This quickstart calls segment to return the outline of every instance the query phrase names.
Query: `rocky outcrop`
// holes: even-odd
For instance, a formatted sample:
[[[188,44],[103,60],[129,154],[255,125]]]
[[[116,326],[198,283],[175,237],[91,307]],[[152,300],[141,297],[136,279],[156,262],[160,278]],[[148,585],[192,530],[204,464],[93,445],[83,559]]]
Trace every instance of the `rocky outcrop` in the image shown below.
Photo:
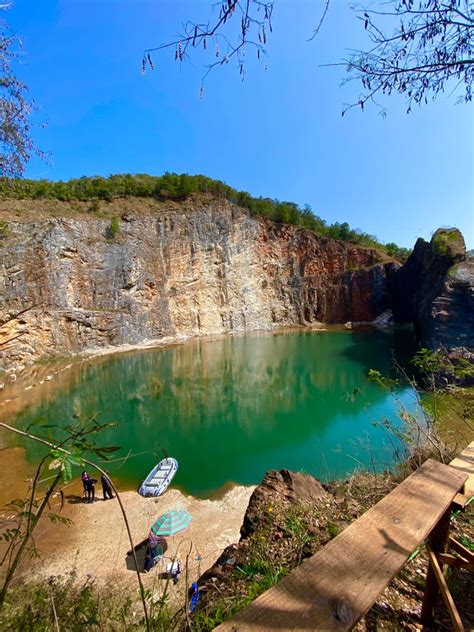
[[[221,334],[296,325],[310,325],[321,322],[371,321],[388,307],[386,277],[395,264],[383,261],[377,251],[325,238],[295,227],[258,219],[228,203],[211,199],[186,204],[149,202],[145,211],[140,206],[140,200],[111,203],[107,218],[68,213],[73,217],[54,217],[46,211],[37,217],[31,210],[29,217],[8,218],[8,234],[0,242],[0,315],[5,317],[28,306],[34,307],[5,328],[3,334],[8,338],[22,334],[14,343],[1,352],[0,367],[18,369],[43,357],[114,346],[209,334]],[[111,212],[120,217],[118,230],[111,231]]]
[[[474,260],[468,259],[453,266],[449,271],[441,292],[432,302],[431,311],[431,317],[421,324],[421,336],[431,348],[448,348],[453,355],[456,351],[469,355],[474,362]]]
[[[272,469],[266,473],[261,483],[254,491],[251,496],[241,529],[241,539],[249,538],[261,520],[261,506],[269,502],[279,505],[284,503],[292,505],[303,504],[313,505],[318,501],[328,496],[322,485],[312,476],[283,469],[278,471]]]
[[[271,470],[266,473],[262,481],[255,489],[250,499],[241,529],[241,537],[239,543],[230,545],[226,548],[212,566],[199,578],[198,583],[204,602],[209,596],[208,592],[215,583],[229,578],[229,573],[238,567],[244,568],[249,563],[249,555],[255,546],[254,538],[261,541],[263,533],[272,533],[272,538],[268,543],[268,554],[276,541],[286,540],[291,534],[286,525],[289,516],[304,515],[306,511],[314,513],[321,507],[331,507],[335,502],[334,497],[326,491],[319,481],[310,475],[284,469],[279,471]],[[314,524],[300,523],[305,533],[304,544],[299,554],[299,561],[315,552],[306,540],[306,534],[313,533],[319,528],[320,523],[316,520]]]
[[[437,230],[429,243],[419,238],[412,253],[405,265],[393,274],[390,280],[394,316],[398,321],[413,321],[415,333],[420,344],[433,350],[442,350],[451,360],[456,361],[462,358],[474,363],[474,261],[467,257],[463,236],[456,228]]]

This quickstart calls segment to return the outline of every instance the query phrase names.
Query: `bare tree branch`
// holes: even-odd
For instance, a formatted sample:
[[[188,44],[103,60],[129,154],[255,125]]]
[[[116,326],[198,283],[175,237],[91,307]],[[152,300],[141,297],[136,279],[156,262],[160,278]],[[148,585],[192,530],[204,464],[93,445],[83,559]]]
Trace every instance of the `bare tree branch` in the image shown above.
[[[390,95],[395,92],[406,97],[407,112],[411,111],[413,104],[428,103],[428,99],[435,99],[444,89],[449,80],[454,79],[459,87],[464,86],[464,94],[460,99],[469,103],[472,99],[472,86],[474,78],[474,5],[468,0],[419,0],[416,6],[414,0],[401,0],[396,2],[393,11],[367,9],[360,7],[356,9],[374,45],[369,51],[355,51],[344,63],[350,75],[349,81],[356,80],[361,82],[363,89],[357,101],[344,108],[343,113],[357,105],[362,108],[378,94]],[[397,22],[395,29],[390,35],[386,34],[385,28],[376,21],[379,17],[395,18]]]
[[[458,91],[464,86],[464,95],[459,99],[468,102],[472,100],[472,86],[474,78],[474,5],[471,0],[391,0],[384,2],[380,1],[380,8],[370,8],[360,5],[354,7],[356,15],[362,22],[372,46],[365,50],[354,51],[348,58],[337,64],[326,64],[330,66],[345,66],[349,74],[349,81],[356,80],[362,84],[362,90],[357,100],[345,107],[342,113],[355,106],[363,108],[368,101],[375,102],[375,96],[397,93],[406,97],[408,113],[414,104],[426,103],[443,92],[449,80]],[[200,23],[189,21],[183,26],[183,33],[171,42],[144,51],[141,70],[154,66],[150,53],[157,53],[171,47],[175,48],[175,60],[181,62],[190,59],[193,49],[201,48],[216,56],[217,60],[207,65],[203,79],[214,69],[235,60],[243,79],[246,50],[253,48],[259,58],[266,53],[267,34],[272,31],[272,17],[275,1],[247,0],[218,0],[219,16],[214,22]],[[331,0],[325,0],[320,20],[308,41],[314,40],[327,16]],[[228,27],[237,24],[237,30]]]
[[[254,48],[258,60],[266,55],[265,47],[267,40],[268,34],[272,32],[272,16],[274,1],[252,0],[222,0],[215,5],[219,8],[219,17],[213,23],[200,23],[189,21],[183,25],[183,32],[172,41],[153,48],[149,48],[144,51],[142,62],[142,73],[146,72],[147,66],[154,70],[154,64],[151,54],[159,52],[169,48],[175,48],[174,61],[181,61],[189,60],[192,49],[200,48],[219,59],[206,66],[207,70],[204,74],[203,79],[215,68],[227,64],[235,58],[240,76],[244,78],[245,58],[247,49]],[[223,31],[231,21],[233,25],[238,22],[237,34],[228,36]]]
[[[320,20],[317,26],[314,30],[311,36],[307,41],[311,41],[317,36],[329,10],[330,0],[326,0],[324,9]]]

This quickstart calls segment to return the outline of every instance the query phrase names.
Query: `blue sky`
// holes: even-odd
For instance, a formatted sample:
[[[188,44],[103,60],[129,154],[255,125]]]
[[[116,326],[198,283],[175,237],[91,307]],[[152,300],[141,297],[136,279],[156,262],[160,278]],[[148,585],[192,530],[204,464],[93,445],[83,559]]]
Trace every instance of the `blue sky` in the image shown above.
[[[341,86],[345,68],[322,66],[340,61],[350,49],[367,46],[363,26],[343,0],[333,0],[323,27],[314,42],[307,41],[322,12],[323,1],[275,0],[274,31],[268,42],[268,66],[249,57],[245,81],[241,82],[235,65],[216,70],[206,79],[204,97],[199,98],[203,59],[195,58],[192,64],[175,64],[172,50],[153,57],[157,69],[142,76],[140,70],[142,50],[172,39],[185,19],[204,21],[212,15],[211,0],[16,0],[7,18],[24,40],[23,64],[17,69],[40,108],[35,119],[46,122],[48,127],[33,129],[35,140],[42,149],[51,152],[51,165],[34,159],[28,167],[26,177],[55,179],[126,172],[158,174],[170,171],[206,174],[251,193],[311,205],[314,212],[330,222],[347,220],[351,226],[376,235],[383,241],[411,247],[418,236],[429,238],[438,225],[457,225],[463,232],[469,248],[474,248],[474,122],[472,105],[455,105],[456,95],[446,95],[406,116],[404,101],[396,95],[385,100],[389,115],[384,119],[374,106],[363,112],[355,109],[341,118],[343,105],[358,98],[359,88],[354,82]]]

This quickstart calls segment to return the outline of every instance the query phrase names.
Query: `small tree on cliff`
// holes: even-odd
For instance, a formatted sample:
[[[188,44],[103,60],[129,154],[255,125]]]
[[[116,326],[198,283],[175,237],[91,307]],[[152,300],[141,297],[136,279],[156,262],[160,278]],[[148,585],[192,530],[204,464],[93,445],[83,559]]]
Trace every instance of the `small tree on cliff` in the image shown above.
[[[393,0],[380,3],[380,10],[355,6],[355,12],[368,34],[370,42],[366,50],[356,51],[339,64],[346,67],[351,79],[357,80],[363,86],[359,96],[342,111],[357,105],[362,108],[381,94],[399,93],[406,98],[408,113],[413,104],[427,103],[429,98],[435,99],[450,81],[454,89],[463,88],[462,100],[471,102],[474,73],[474,5],[468,0]],[[272,32],[272,17],[279,0],[222,0],[216,5],[219,9],[216,19],[204,23],[189,21],[185,24],[183,32],[173,41],[145,50],[142,63],[143,72],[149,67],[154,68],[152,54],[168,49],[172,50],[176,61],[187,61],[196,49],[206,50],[213,60],[207,66],[203,79],[216,67],[235,61],[240,77],[245,75],[245,55],[253,51],[258,59],[265,59],[267,41]],[[330,8],[330,0],[325,0],[319,23],[313,31],[310,40],[316,36]],[[295,3],[295,12],[305,11],[300,5]]]
[[[27,97],[27,86],[15,75],[14,64],[19,58],[19,51],[21,47],[21,42],[17,35],[12,33],[6,21],[0,17],[0,176],[17,177],[23,175],[27,163],[33,154],[44,156],[42,152],[36,147],[30,135],[31,115],[34,109],[34,103]],[[0,11],[8,10],[8,5],[0,5]]]

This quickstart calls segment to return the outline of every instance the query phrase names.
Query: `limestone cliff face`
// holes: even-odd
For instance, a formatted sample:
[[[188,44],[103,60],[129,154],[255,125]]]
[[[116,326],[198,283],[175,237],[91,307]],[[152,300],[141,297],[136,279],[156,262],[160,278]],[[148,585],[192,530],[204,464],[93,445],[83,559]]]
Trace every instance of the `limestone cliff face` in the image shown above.
[[[455,265],[449,272],[441,292],[433,301],[431,311],[431,317],[422,327],[422,333],[429,346],[436,348],[442,347],[450,349],[453,353],[456,349],[458,353],[474,362],[474,259],[467,259]]]
[[[44,356],[82,351],[127,343],[134,344],[171,337],[238,332],[292,325],[309,325],[316,322],[370,321],[387,307],[386,276],[394,264],[381,262],[376,251],[319,237],[307,231],[258,219],[227,203],[209,200],[192,210],[176,204],[146,212],[134,212],[132,200],[121,215],[119,235],[110,236],[110,219],[45,217],[32,221],[8,221],[8,236],[0,242],[0,309],[3,316],[32,305],[36,306],[10,325],[10,333],[23,335],[1,354],[0,366],[19,368]]]
[[[405,264],[392,275],[390,282],[394,315],[397,320],[413,322],[416,335],[421,345],[437,350],[443,349],[453,360],[462,357],[474,363],[474,260],[467,256],[463,237],[457,229],[438,229],[429,243],[419,238],[413,252]]]

